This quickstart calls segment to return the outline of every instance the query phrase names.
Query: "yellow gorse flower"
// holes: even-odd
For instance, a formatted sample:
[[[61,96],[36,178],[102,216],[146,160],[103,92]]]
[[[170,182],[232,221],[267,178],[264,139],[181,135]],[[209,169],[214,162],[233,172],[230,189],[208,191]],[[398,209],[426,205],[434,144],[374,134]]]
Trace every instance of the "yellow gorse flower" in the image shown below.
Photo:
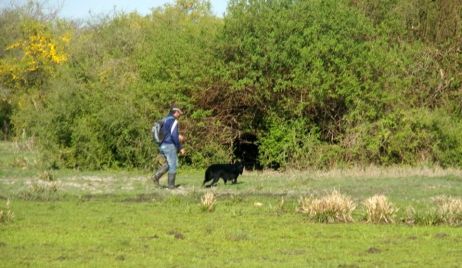
[[[41,25],[37,22],[27,24],[23,24],[23,36],[6,47],[5,51],[11,52],[2,59],[0,59],[0,76],[8,83],[14,84],[23,82],[36,83],[29,79],[36,79],[33,77],[45,77],[55,72],[54,67],[67,61],[69,56],[64,52],[71,39],[71,33],[66,33],[59,36],[53,35],[45,26]],[[39,72],[41,76],[27,76],[32,72]],[[36,81],[40,81],[40,78]]]

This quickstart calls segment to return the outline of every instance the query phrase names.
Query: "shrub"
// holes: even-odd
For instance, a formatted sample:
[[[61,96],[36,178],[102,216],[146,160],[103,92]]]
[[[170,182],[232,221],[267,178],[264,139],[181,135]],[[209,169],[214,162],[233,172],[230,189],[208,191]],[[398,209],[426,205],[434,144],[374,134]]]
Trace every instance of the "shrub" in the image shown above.
[[[451,225],[462,225],[462,198],[456,198],[441,196],[442,197],[437,197],[433,200],[437,206],[437,214],[443,223]]]
[[[39,179],[44,181],[48,181],[50,182],[55,180],[55,174],[54,176],[53,171],[49,170],[45,170],[41,172],[38,175]]]
[[[394,223],[395,213],[399,210],[390,202],[389,202],[387,197],[383,195],[375,195],[362,202],[366,208],[367,214],[367,222],[372,223]]]
[[[41,200],[45,201],[54,200],[58,198],[58,192],[59,186],[58,182],[54,181],[36,181],[38,182],[33,182],[27,189],[19,193],[19,197],[25,200]]]
[[[215,196],[213,192],[206,192],[201,198],[201,206],[203,211],[205,211],[212,212],[215,208],[215,203],[216,201]]]
[[[339,191],[334,190],[329,194],[321,198],[317,199],[310,197],[304,197],[300,199],[299,204],[298,211],[308,215],[310,219],[314,220],[318,222],[328,223],[341,222],[352,222],[353,220],[351,214],[356,209],[356,205],[349,196],[343,195]]]
[[[276,1],[254,0],[250,1],[230,1],[226,16],[219,18],[212,15],[208,1],[180,1],[155,10],[150,15],[142,16],[133,13],[110,16],[89,22],[89,27],[82,27],[64,20],[46,22],[21,9],[0,11],[0,122],[2,129],[0,136],[8,138],[22,133],[36,138],[46,168],[102,169],[107,168],[150,168],[152,156],[156,149],[150,140],[149,131],[152,121],[160,118],[174,102],[186,110],[186,115],[181,121],[181,130],[188,138],[187,149],[190,153],[182,160],[185,164],[202,167],[214,162],[231,161],[233,154],[233,144],[242,133],[250,132],[258,138],[259,153],[258,159],[263,166],[302,169],[374,164],[381,165],[432,163],[444,166],[462,167],[462,100],[459,44],[462,21],[458,19],[462,4],[458,0],[442,1],[417,0],[401,1],[337,0]],[[42,36],[47,40],[43,45],[30,42]],[[21,158],[16,165],[26,165]],[[33,59],[28,51],[37,52]],[[446,14],[448,2],[452,11]]]
[[[406,215],[404,221],[407,224],[414,225],[412,224],[432,226],[436,225],[441,223],[441,219],[437,213],[434,209],[430,209],[423,211],[417,211],[412,207],[408,207],[406,210]]]
[[[10,207],[10,200],[8,199],[6,203],[6,208],[4,209],[0,209],[0,224],[3,223],[8,223],[13,221],[14,219],[14,214]]]
[[[457,118],[449,115],[443,111],[434,111],[424,108],[414,108],[416,109],[398,110],[391,112],[372,122],[364,122],[354,127],[347,130],[341,145],[346,149],[345,159],[350,162],[371,163],[382,165],[405,164],[414,165],[418,163],[435,163],[444,167],[451,166],[462,166],[462,160],[461,156],[462,148],[462,139],[459,134],[462,129],[462,122]]]
[[[299,118],[295,120],[288,120],[274,116],[270,116],[267,120],[269,121],[268,130],[260,140],[259,152],[260,152],[259,161],[265,166],[272,166],[276,164],[281,167],[285,167],[301,169],[306,168],[311,165],[318,167],[325,167],[325,163],[317,158],[322,158],[321,154],[319,136],[318,130],[310,121],[303,118]]]
[[[431,113],[422,114],[422,117],[418,119],[424,122],[424,123],[431,132],[434,139],[431,143],[431,150],[437,163],[444,167],[450,166],[457,167],[462,167],[462,135],[459,134],[462,132],[462,122],[458,116],[450,116],[441,111]]]

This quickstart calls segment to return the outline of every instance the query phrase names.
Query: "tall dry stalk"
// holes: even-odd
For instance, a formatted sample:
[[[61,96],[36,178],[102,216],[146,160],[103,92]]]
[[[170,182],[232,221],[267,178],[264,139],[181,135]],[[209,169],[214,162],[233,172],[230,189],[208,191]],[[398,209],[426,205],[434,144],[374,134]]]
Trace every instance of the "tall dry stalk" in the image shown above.
[[[462,198],[445,197],[447,196],[441,196],[433,199],[437,206],[437,213],[442,222],[446,223],[450,225],[462,225]]]
[[[394,219],[395,215],[398,210],[388,199],[385,195],[375,195],[362,202],[366,208],[367,214],[367,222],[372,223],[394,223]]]
[[[5,223],[12,222],[14,219],[14,214],[10,207],[10,200],[8,199],[6,203],[6,207],[5,210],[1,209],[0,210],[0,223]]]
[[[201,206],[204,211],[212,212],[215,208],[216,199],[214,193],[212,192],[206,192],[201,198]]]
[[[304,197],[300,199],[299,204],[298,211],[302,213],[307,214],[310,218],[319,222],[331,223],[336,222],[352,222],[353,220],[351,213],[356,209],[356,205],[349,196],[343,195],[335,190],[331,193],[318,199],[310,197]]]

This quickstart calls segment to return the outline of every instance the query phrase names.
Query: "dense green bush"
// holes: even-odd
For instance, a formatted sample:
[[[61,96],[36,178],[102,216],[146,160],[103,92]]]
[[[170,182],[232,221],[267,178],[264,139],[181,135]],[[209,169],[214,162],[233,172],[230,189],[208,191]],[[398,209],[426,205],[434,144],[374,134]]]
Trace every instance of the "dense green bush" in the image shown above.
[[[319,132],[316,131],[316,127],[313,123],[307,122],[305,118],[300,118],[290,121],[272,117],[269,128],[260,139],[260,160],[262,165],[267,166],[277,166],[281,165],[290,167],[303,168],[319,164],[314,158],[319,156],[316,152],[320,147],[321,143],[319,139]]]
[[[266,1],[230,0],[225,18],[212,16],[208,1],[181,1],[153,10],[151,14],[143,17],[135,13],[95,18],[82,25],[45,16],[39,12],[27,12],[23,9],[2,11],[0,31],[0,119],[4,125],[13,125],[16,134],[35,136],[48,165],[54,167],[89,168],[94,169],[120,167],[133,168],[151,168],[156,150],[150,139],[150,127],[153,121],[165,115],[172,104],[180,105],[186,112],[181,121],[180,132],[185,135],[188,154],[182,161],[189,165],[200,166],[233,160],[233,145],[243,133],[255,133],[260,152],[259,160],[264,167],[321,168],[349,165],[435,164],[462,167],[462,107],[462,84],[460,44],[462,37],[462,4],[455,0],[434,1],[426,0],[387,1],[351,0],[288,0]],[[58,42],[65,36],[71,36],[69,44],[62,47],[67,58],[59,64],[52,64],[38,76],[33,76],[27,68],[27,84],[13,81],[11,64],[21,59],[21,50],[12,51],[6,48],[19,39],[28,37],[23,25],[34,25],[43,31],[50,40]],[[9,132],[2,129],[3,137]]]

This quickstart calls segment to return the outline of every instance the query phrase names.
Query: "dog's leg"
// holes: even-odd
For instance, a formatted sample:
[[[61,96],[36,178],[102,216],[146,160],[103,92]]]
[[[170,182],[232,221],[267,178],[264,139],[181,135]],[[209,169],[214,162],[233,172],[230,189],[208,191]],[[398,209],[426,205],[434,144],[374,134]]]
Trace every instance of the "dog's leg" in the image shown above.
[[[211,185],[212,186],[216,185],[220,178],[219,177],[215,177],[212,182]]]
[[[212,179],[210,178],[208,172],[206,172],[202,186],[205,186],[206,183]]]

